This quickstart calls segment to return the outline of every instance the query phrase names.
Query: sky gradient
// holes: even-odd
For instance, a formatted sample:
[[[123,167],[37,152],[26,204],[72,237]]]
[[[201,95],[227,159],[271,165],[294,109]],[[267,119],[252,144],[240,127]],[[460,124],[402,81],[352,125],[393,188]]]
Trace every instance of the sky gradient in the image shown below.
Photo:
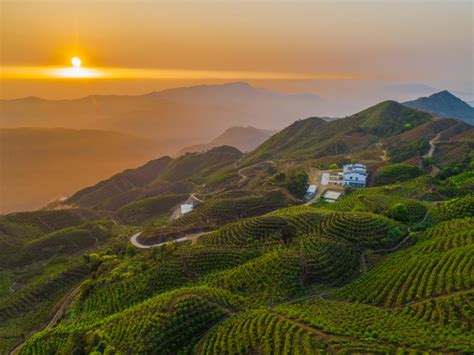
[[[473,62],[473,1],[467,1],[252,1],[131,1],[84,1],[1,0],[1,56],[2,76],[1,97],[9,98],[33,95],[49,98],[74,97],[98,93],[137,94],[167,87],[234,80],[263,81],[268,86],[289,91],[297,90],[321,91],[321,81],[396,82],[432,83],[445,82],[464,92],[466,97],[472,96]],[[68,67],[71,57],[76,55],[82,58],[84,67],[101,68],[108,74],[104,78],[74,79],[49,77],[40,69],[47,67]]]

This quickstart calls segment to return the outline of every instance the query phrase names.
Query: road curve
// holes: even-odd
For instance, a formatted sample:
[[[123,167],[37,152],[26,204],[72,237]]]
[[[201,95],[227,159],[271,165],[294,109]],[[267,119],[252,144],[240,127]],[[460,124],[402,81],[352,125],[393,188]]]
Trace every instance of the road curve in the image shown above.
[[[269,160],[265,161],[263,161],[255,163],[251,165],[243,167],[238,170],[238,175],[240,176],[240,180],[237,182],[237,186],[241,186],[245,184],[249,178],[248,176],[243,173],[244,170],[261,165],[265,164],[269,164],[274,166],[276,164],[275,161]]]
[[[142,249],[146,249],[154,247],[158,247],[164,245],[168,243],[180,242],[188,240],[194,241],[200,237],[201,236],[212,233],[214,231],[207,231],[209,232],[204,232],[185,235],[185,236],[180,238],[169,241],[149,245],[141,244],[137,239],[142,233],[143,232],[138,232],[131,236],[130,241],[135,247]]]

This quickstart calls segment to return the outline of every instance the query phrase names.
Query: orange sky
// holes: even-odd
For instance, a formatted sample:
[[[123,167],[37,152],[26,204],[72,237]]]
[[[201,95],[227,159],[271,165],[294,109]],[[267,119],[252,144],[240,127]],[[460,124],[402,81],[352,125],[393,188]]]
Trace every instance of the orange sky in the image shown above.
[[[457,81],[473,80],[473,1],[467,1],[311,1],[230,0],[200,1],[140,1],[124,0],[120,1],[70,0],[54,1],[32,0],[1,0],[1,62],[3,79],[0,95],[5,98],[33,95],[51,98],[99,93],[138,93],[160,88],[199,82],[218,82],[224,80],[395,80],[425,82],[436,80]],[[74,54],[82,58],[84,67],[101,68],[117,79],[96,82],[105,79],[57,79],[36,73],[45,66],[66,67]]]

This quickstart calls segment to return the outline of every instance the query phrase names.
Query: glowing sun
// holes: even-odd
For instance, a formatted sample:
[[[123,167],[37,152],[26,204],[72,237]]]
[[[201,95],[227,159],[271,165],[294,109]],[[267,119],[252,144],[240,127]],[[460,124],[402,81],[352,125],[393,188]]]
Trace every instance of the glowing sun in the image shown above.
[[[71,64],[75,67],[77,68],[81,66],[82,63],[81,59],[76,56],[71,59]]]

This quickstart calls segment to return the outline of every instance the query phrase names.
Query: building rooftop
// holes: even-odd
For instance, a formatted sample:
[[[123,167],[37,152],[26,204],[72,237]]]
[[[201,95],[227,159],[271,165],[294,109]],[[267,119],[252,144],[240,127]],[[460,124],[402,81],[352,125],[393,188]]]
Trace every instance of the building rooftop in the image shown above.
[[[181,214],[185,214],[192,211],[193,209],[193,205],[191,204],[181,204],[180,208]]]
[[[342,192],[335,191],[329,190],[325,192],[324,197],[325,199],[330,200],[336,200],[341,196]]]
[[[347,164],[343,166],[343,173],[357,172],[362,173],[366,173],[366,166],[363,164],[357,163],[353,163],[355,164]]]

